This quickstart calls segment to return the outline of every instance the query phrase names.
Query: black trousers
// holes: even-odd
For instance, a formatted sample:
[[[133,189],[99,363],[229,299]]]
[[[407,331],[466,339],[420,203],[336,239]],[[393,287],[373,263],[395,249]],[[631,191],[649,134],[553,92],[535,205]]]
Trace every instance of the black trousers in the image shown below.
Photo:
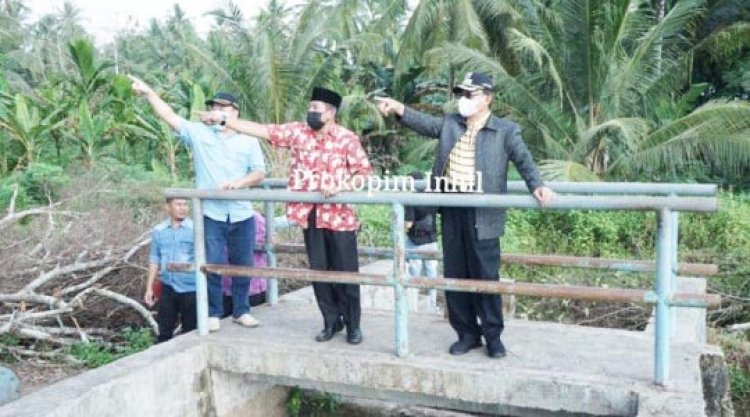
[[[164,284],[161,293],[159,300],[159,307],[156,320],[159,328],[159,335],[157,339],[157,344],[171,339],[179,319],[182,326],[182,333],[186,333],[195,329],[197,320],[196,309],[196,292],[181,293],[175,292],[171,286]]]
[[[311,270],[359,272],[356,235],[355,231],[335,231],[317,228],[316,223],[316,212],[314,208],[308,217],[308,228],[304,230],[304,240]],[[341,316],[348,329],[358,329],[360,325],[361,310],[360,297],[360,287],[356,284],[339,284],[314,282],[313,287],[319,309],[323,317],[325,327],[332,328]]]
[[[478,240],[475,225],[475,210],[471,208],[442,208],[442,225],[444,268],[444,277],[462,279],[468,278],[499,281],[500,251],[499,239]],[[449,291],[445,291],[450,323],[459,336],[478,336],[484,333],[485,341],[499,339],[504,327],[502,311],[502,298],[498,295]]]

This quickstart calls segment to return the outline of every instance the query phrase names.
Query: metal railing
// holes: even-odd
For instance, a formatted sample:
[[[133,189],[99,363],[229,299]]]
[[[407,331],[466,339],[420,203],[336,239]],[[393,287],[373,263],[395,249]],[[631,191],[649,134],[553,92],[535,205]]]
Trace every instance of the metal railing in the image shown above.
[[[718,304],[720,297],[713,295],[676,293],[677,253],[677,212],[712,212],[718,209],[715,185],[620,183],[547,183],[557,193],[608,194],[604,196],[590,195],[559,195],[547,209],[625,210],[652,211],[657,214],[656,259],[653,265],[624,263],[620,266],[626,270],[655,270],[654,290],[599,288],[595,287],[502,282],[449,278],[437,279],[409,278],[406,272],[406,258],[404,224],[404,206],[482,207],[541,209],[535,199],[529,195],[470,194],[390,192],[345,192],[330,198],[323,198],[320,193],[270,190],[286,186],[285,180],[270,179],[261,184],[264,188],[224,191],[185,189],[168,189],[166,197],[192,199],[195,236],[195,251],[198,329],[200,336],[208,333],[208,312],[206,272],[237,276],[269,276],[268,301],[272,306],[278,302],[277,279],[336,282],[392,286],[394,290],[395,348],[397,356],[407,356],[409,352],[408,327],[408,303],[405,290],[410,287],[486,293],[509,294],[655,304],[654,383],[665,386],[669,378],[670,347],[669,342],[674,326],[673,307],[706,307]],[[381,204],[391,205],[394,273],[387,275],[277,268],[273,242],[274,224],[273,202],[289,202]],[[245,267],[206,264],[202,202],[205,199],[263,201],[266,220],[266,251],[270,268]],[[509,182],[509,189],[514,192],[524,185],[520,182]],[[569,259],[561,259],[560,263],[576,263]],[[592,261],[572,266],[597,264]],[[657,194],[648,197],[641,194]]]

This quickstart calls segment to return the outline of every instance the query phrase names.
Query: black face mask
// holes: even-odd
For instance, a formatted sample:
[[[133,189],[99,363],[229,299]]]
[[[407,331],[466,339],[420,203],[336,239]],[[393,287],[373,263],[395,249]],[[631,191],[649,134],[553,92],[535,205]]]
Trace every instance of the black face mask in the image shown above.
[[[320,112],[308,111],[306,120],[308,125],[315,131],[319,130],[326,124],[322,120],[322,113]]]

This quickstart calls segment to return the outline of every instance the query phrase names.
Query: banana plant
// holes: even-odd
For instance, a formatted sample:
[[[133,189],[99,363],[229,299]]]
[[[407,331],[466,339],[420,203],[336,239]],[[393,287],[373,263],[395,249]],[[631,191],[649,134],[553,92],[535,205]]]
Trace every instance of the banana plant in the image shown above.
[[[110,83],[110,77],[106,71],[115,64],[108,61],[102,61],[97,59],[95,53],[95,49],[91,41],[86,39],[76,39],[71,41],[68,47],[70,55],[75,65],[76,72],[74,76],[70,78],[70,82],[81,99],[85,99],[89,98],[109,83]]]
[[[110,143],[112,130],[114,126],[112,117],[109,113],[103,112],[92,113],[86,101],[82,101],[79,105],[77,117],[77,128],[68,133],[68,137],[79,146],[84,166],[89,169],[92,168],[101,151],[107,147]]]
[[[20,152],[16,155],[12,155],[16,162],[16,168],[33,163],[37,154],[37,148],[53,129],[57,128],[59,124],[49,122],[56,118],[59,111],[54,111],[43,118],[40,114],[39,107],[33,102],[29,103],[26,98],[20,94],[15,94],[11,105],[4,111],[0,111],[0,128],[5,131],[3,137],[7,137],[10,141],[20,146]]]

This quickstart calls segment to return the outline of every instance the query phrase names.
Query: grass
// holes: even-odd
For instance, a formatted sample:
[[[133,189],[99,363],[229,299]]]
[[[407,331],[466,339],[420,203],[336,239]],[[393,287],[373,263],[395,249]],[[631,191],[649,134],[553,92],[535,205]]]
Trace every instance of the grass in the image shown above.
[[[138,329],[126,328],[121,331],[120,335],[121,341],[115,344],[89,343],[80,342],[75,344],[70,347],[68,353],[80,361],[86,366],[90,368],[96,368],[105,365],[123,357],[145,350],[153,344],[153,336],[149,328]]]

